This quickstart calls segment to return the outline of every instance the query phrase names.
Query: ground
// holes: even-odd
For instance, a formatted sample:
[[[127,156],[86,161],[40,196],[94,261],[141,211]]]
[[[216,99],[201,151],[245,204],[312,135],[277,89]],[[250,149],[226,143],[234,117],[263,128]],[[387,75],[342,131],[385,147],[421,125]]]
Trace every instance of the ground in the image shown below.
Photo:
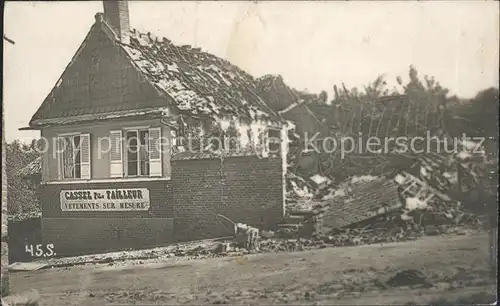
[[[214,304],[219,303],[242,304],[383,304],[430,303],[437,300],[447,300],[454,301],[468,299],[468,303],[485,303],[485,301],[470,301],[471,296],[492,302],[496,295],[496,283],[488,277],[488,237],[486,233],[468,233],[461,235],[450,235],[426,237],[416,241],[349,247],[328,248],[299,252],[258,254],[241,257],[230,257],[188,260],[178,258],[120,262],[12,273],[10,277],[13,293],[37,288],[41,295],[41,305],[81,305],[132,304]],[[432,285],[426,288],[417,286],[389,287],[384,283],[396,273],[405,269],[415,269],[423,272]]]

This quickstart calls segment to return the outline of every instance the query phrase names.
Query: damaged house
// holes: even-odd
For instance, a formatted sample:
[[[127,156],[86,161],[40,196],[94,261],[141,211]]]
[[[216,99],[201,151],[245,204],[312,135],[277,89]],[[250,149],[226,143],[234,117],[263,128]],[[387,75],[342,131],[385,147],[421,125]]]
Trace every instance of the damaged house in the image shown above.
[[[316,134],[319,134],[319,139],[326,137],[330,134],[329,129],[322,123],[314,112],[310,109],[309,104],[316,102],[321,99],[321,103],[325,103],[327,98],[326,93],[325,96],[320,97],[314,94],[299,91],[290,87],[286,84],[281,76],[267,75],[257,79],[257,93],[265,100],[269,107],[289,121],[293,122],[295,126],[294,130],[296,134],[303,136],[307,133],[311,137]]]
[[[177,240],[189,240],[218,237],[230,234],[216,220],[216,214],[223,214],[236,222],[245,222],[254,226],[269,227],[283,217],[288,123],[259,96],[255,78],[225,60],[188,45],[178,46],[167,39],[136,31],[130,25],[127,1],[104,1],[104,13],[95,14],[95,21],[81,45],[55,85],[32,118],[27,129],[40,130],[44,143],[44,154],[40,162],[41,171],[39,197],[42,207],[42,230],[44,243],[54,243],[57,254],[71,254],[102,250],[156,245]]]
[[[446,109],[440,100],[424,99],[410,95],[396,95],[363,99],[348,97],[344,100],[339,99],[331,105],[315,103],[312,107],[322,123],[330,127],[337,139],[344,137],[358,140],[343,157],[336,152],[316,154],[310,167],[303,167],[295,160],[290,159],[290,166],[288,170],[287,209],[289,215],[287,227],[292,228],[306,227],[308,232],[327,233],[348,227],[363,226],[387,217],[403,224],[415,222],[422,225],[423,214],[428,216],[426,221],[443,223],[475,222],[470,214],[481,195],[487,168],[491,166],[491,162],[481,150],[475,153],[473,149],[480,144],[450,137],[445,128]],[[382,141],[371,150],[363,150],[371,137]],[[398,136],[403,145],[395,144]]]
[[[307,232],[327,233],[390,213],[404,219],[415,210],[435,209],[450,219],[458,219],[455,190],[461,194],[460,177],[471,180],[471,189],[480,185],[471,162],[462,162],[457,154],[406,154],[393,145],[387,147],[388,152],[352,152],[344,157],[336,152],[309,152],[304,149],[304,134],[319,135],[316,139],[364,136],[386,138],[419,136],[428,131],[442,138],[443,107],[434,101],[415,101],[405,94],[366,101],[348,99],[331,106],[324,103],[328,97],[298,91],[287,86],[281,77],[268,75],[257,79],[225,60],[196,48],[176,45],[167,39],[131,29],[127,1],[104,1],[104,13],[95,14],[95,21],[81,45],[55,85],[25,129],[40,130],[44,146],[44,155],[25,169],[25,174],[38,188],[38,197],[42,207],[42,243],[54,245],[56,254],[64,255],[159,245],[172,242],[229,236],[233,234],[230,224],[224,224],[223,219],[247,224],[260,229],[293,229],[308,227]]]

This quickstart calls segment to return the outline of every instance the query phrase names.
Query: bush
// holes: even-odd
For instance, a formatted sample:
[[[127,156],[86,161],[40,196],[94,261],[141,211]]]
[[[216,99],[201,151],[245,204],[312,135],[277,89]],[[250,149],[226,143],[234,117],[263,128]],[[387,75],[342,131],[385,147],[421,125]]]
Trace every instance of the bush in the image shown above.
[[[40,210],[40,206],[35,193],[35,187],[23,178],[19,171],[22,169],[41,155],[41,153],[36,150],[36,141],[34,141],[29,145],[19,142],[17,140],[7,145],[6,152],[6,165],[7,183],[8,187],[7,191],[8,211],[9,215],[25,214],[35,212]]]

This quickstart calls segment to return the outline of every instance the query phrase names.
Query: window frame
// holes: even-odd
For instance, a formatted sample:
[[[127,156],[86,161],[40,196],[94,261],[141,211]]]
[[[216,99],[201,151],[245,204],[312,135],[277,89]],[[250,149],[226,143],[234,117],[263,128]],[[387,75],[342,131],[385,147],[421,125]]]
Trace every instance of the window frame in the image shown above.
[[[135,127],[133,128],[127,128],[123,129],[124,135],[123,139],[125,142],[122,149],[123,151],[123,156],[122,160],[124,166],[123,177],[128,178],[138,178],[149,177],[151,172],[150,166],[149,149],[149,127]],[[141,169],[140,148],[138,150],[136,147],[137,160],[135,161],[137,165],[137,174],[133,175],[129,174],[129,151],[128,132],[135,132],[137,140],[136,146],[140,147],[140,132],[147,132],[147,137],[146,137],[144,145],[146,149],[147,163],[147,174],[141,174]]]
[[[185,144],[183,144],[184,134],[175,129],[171,129],[170,131],[171,137],[171,148],[176,147],[181,147]]]
[[[73,149],[72,160],[73,158],[73,167],[72,171],[73,175],[72,177],[65,177],[65,160],[64,155],[66,150],[59,152],[60,148],[56,146],[56,152],[58,152],[58,158],[59,180],[69,181],[68,180],[82,180],[82,154],[81,150],[82,142],[82,133],[66,133],[57,135],[57,138],[62,140],[65,144],[68,138],[75,145],[75,137],[79,137],[79,140],[77,150]],[[78,164],[80,168],[78,178],[76,175],[76,165]],[[76,156],[79,156],[78,161],[76,160]],[[67,148],[65,145],[65,149]]]
[[[281,134],[281,129],[278,128],[268,127],[266,133],[267,133],[265,141],[266,141],[265,146],[265,150],[270,153],[271,153],[271,150],[271,146],[276,145],[278,146],[278,152],[275,152],[271,154],[275,154],[276,154],[280,155],[282,150],[281,144],[283,140]],[[277,136],[278,136],[279,141],[277,142],[273,142],[272,143],[271,138]],[[277,133],[277,135],[272,135],[272,131]]]

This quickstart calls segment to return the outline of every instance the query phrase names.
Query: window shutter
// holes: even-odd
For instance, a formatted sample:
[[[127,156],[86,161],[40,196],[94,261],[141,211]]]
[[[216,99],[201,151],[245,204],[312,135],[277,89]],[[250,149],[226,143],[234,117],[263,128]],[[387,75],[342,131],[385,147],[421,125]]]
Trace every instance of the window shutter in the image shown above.
[[[149,141],[148,145],[149,151],[150,175],[150,176],[155,177],[162,176],[162,154],[161,132],[161,128],[149,128]]]
[[[80,137],[80,152],[81,174],[81,179],[91,179],[91,155],[90,150],[91,152],[90,143],[90,134],[81,134]]]
[[[115,131],[110,131],[110,177],[116,178],[117,177],[123,177],[123,161],[122,138],[122,130],[117,130]]]
[[[63,137],[57,137],[56,140],[55,155],[53,155],[56,159],[58,167],[58,176],[59,180],[62,180],[63,178],[63,160],[62,160],[64,145],[63,141],[64,141]]]

